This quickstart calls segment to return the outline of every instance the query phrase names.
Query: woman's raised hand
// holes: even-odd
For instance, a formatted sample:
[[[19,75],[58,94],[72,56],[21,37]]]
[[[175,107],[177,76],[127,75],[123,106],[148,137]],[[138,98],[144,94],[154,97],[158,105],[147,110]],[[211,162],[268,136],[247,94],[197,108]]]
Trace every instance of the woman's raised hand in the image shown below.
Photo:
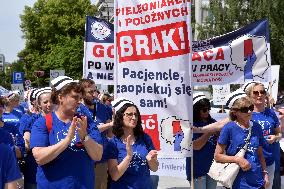
[[[87,132],[87,117],[85,116],[81,116],[80,118],[76,118],[76,128],[78,132],[79,138],[80,136],[81,141],[83,141],[85,137],[88,133]]]
[[[125,157],[128,157],[131,161],[133,154],[132,145],[133,141],[131,136],[129,135],[126,139],[126,146],[127,156]]]
[[[158,156],[157,150],[151,150],[146,157],[147,160],[149,161],[153,160],[157,160],[157,154]]]
[[[77,119],[75,116],[72,120],[72,121],[67,134],[66,139],[68,139],[69,143],[72,141],[75,135],[75,132]]]

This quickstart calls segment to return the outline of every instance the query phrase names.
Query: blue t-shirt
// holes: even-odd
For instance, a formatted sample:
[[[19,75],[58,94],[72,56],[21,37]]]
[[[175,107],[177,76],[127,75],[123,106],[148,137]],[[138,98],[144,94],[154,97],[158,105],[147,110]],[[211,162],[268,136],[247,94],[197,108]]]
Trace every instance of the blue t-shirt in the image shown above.
[[[273,110],[268,108],[264,108],[266,109],[262,112],[253,112],[252,116],[252,120],[257,123],[261,126],[264,138],[265,138],[269,135],[274,135],[275,133],[275,128],[279,127],[280,124],[278,118]],[[276,144],[278,143],[268,144],[267,142],[267,145],[263,146],[263,152],[265,159],[267,167],[268,166],[272,165],[275,161],[277,152],[278,149],[279,151],[279,145]]]
[[[194,172],[193,177],[196,178],[203,176],[206,176],[209,170],[212,163],[213,157],[214,159],[214,154],[217,142],[217,137],[213,134],[208,140],[204,146],[199,150],[194,150],[193,153],[194,153],[193,158],[193,166]],[[189,158],[186,158],[186,170],[187,178],[190,182],[191,178],[191,158],[187,157]],[[217,121],[215,119],[211,119],[207,122],[195,122],[192,124],[196,127],[202,127],[215,122]],[[193,136],[193,140],[195,140],[202,136],[203,134],[198,133],[194,133]]]
[[[38,166],[37,175],[37,188],[40,189],[67,188],[70,189],[93,189],[94,185],[94,162],[88,155],[86,150],[80,140],[77,130],[75,136],[72,141],[70,145],[60,154],[52,161],[42,166]],[[32,127],[31,136],[31,148],[36,147],[45,147],[50,146],[56,144],[60,141],[65,138],[68,132],[71,122],[65,123],[58,119],[58,118],[54,112],[52,112],[52,128],[49,134],[46,126],[46,122],[45,117],[38,118]],[[88,123],[87,131],[89,136],[94,140],[100,144],[102,143],[101,139],[100,134],[94,122]]]
[[[0,127],[0,130],[4,130],[9,133],[10,133],[10,135],[14,137],[14,145],[18,147],[20,150],[22,157],[24,157],[25,151],[25,142],[22,135],[20,133],[18,127],[14,126],[10,124],[12,122],[4,122],[4,123],[3,127]]]
[[[152,183],[150,177],[150,172],[146,157],[149,151],[154,150],[154,147],[151,139],[148,134],[144,134],[144,136],[137,139],[133,145],[132,144],[133,156],[129,166],[123,175],[116,181],[111,180],[110,185],[110,189],[152,189]],[[121,139],[114,136],[109,142],[107,150],[107,155],[108,159],[116,159],[119,165],[125,157],[127,153],[126,146]]]
[[[14,141],[10,133],[3,129],[0,129],[0,143],[3,143],[9,146],[14,149]]]
[[[95,125],[104,124],[100,121],[95,119],[95,117],[93,115],[94,110],[89,108],[83,104],[81,103],[78,108],[77,111],[77,112],[86,116],[89,123],[90,122],[94,122],[97,124]],[[102,159],[99,161],[95,163],[104,162],[107,160],[106,157],[106,151],[108,140],[106,134],[106,132],[102,132],[101,135],[101,136],[103,143],[102,142],[103,146],[103,152]]]
[[[3,113],[2,118],[3,122],[7,123],[6,124],[6,125],[16,127],[18,130],[19,128],[19,123],[20,119],[22,116],[23,115],[18,112],[14,110],[13,111],[9,113],[5,112]]]
[[[31,150],[30,150],[25,157],[25,166],[23,172],[25,180],[25,183],[31,183],[35,184],[36,182],[37,163],[36,162],[34,158]],[[29,114],[27,113],[23,115],[20,120],[20,132],[23,136],[25,132],[29,132],[31,133],[32,126],[36,119],[40,117],[42,115],[33,113]]]
[[[107,108],[107,107],[98,100],[94,100],[94,103],[96,107],[96,120],[100,121],[98,122],[106,123],[107,120],[111,120],[112,118],[111,114],[110,116]]]
[[[0,184],[0,189],[4,189],[5,183],[8,183],[17,180],[21,178],[21,176],[17,163],[14,153],[9,146],[6,145],[2,143],[0,143]]]
[[[24,135],[25,132],[31,132],[31,129],[33,124],[36,119],[37,119],[42,115],[34,113],[29,114],[27,113],[25,114],[21,117],[21,118],[19,122],[19,129],[21,134]]]
[[[256,189],[260,188],[264,185],[264,181],[262,172],[262,168],[260,162],[257,151],[259,146],[263,146],[265,140],[264,140],[260,126],[256,123],[250,122],[253,123],[251,136],[249,144],[246,152],[244,158],[251,164],[251,169],[247,171],[243,171],[240,169],[238,174],[235,180],[233,185],[233,189]],[[221,131],[220,138],[219,136],[218,143],[221,144],[226,145],[226,155],[233,156],[237,154],[241,148],[243,148],[245,144],[245,140],[250,130],[242,128],[232,121],[226,124]]]

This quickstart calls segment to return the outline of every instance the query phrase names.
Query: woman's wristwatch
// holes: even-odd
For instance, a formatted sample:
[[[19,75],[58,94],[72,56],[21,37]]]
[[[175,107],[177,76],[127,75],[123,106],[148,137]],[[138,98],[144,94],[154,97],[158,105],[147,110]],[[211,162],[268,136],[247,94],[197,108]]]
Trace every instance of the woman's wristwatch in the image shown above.
[[[90,138],[91,137],[87,134],[82,141],[83,142],[87,142]]]
[[[264,170],[261,172],[264,174],[268,174],[268,171]]]

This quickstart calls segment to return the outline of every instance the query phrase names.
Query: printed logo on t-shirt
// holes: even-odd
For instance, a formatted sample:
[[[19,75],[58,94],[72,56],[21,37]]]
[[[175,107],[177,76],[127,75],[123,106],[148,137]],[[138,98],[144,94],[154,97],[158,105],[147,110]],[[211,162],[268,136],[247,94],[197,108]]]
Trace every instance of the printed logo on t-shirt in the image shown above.
[[[139,171],[139,167],[144,166],[148,163],[147,162],[145,158],[144,161],[141,156],[138,152],[133,152],[133,156],[129,166],[130,168],[133,167],[135,168],[135,171]]]
[[[79,151],[83,151],[85,150],[83,144],[82,144],[78,135],[77,131],[75,131],[75,135],[68,147],[71,150],[76,152]],[[62,140],[67,137],[68,132],[63,130],[60,131],[56,133],[56,138],[58,142]]]

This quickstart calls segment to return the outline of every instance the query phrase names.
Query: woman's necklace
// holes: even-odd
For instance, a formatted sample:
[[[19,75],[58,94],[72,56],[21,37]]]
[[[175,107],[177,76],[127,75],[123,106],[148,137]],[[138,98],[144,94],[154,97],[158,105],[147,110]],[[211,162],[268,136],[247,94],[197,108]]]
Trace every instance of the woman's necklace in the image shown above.
[[[247,127],[242,124],[241,124],[237,121],[234,122],[240,127],[246,129],[248,129],[248,127]],[[248,123],[248,125],[249,125],[249,124]]]

